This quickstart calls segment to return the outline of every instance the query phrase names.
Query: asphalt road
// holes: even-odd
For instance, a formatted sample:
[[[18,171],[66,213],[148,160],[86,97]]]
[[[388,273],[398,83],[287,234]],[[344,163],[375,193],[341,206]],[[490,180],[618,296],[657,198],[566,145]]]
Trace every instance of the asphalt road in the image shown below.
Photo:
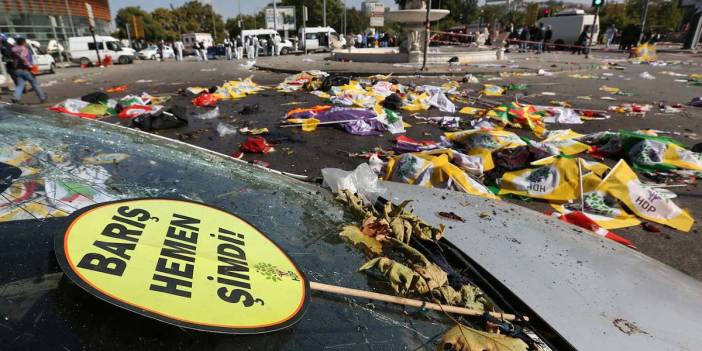
[[[578,79],[569,77],[573,72],[557,73],[553,76],[507,77],[489,83],[504,85],[520,82],[529,85],[527,101],[544,105],[553,100],[568,100],[574,107],[606,110],[609,105],[627,102],[658,104],[658,102],[687,103],[694,97],[702,96],[702,88],[674,81],[681,78],[662,74],[665,70],[683,74],[701,73],[702,58],[688,54],[662,54],[659,58],[683,63],[665,66],[637,65],[628,63],[621,54],[596,53],[589,61],[569,54],[512,55],[513,60],[504,67],[462,67],[460,74],[473,70],[488,75],[481,78],[481,83],[498,72],[525,71],[514,66],[557,71],[566,66],[570,69],[586,69],[580,74],[611,74],[608,80]],[[318,178],[323,167],[350,169],[366,160],[348,156],[349,152],[371,150],[376,147],[388,148],[393,144],[391,135],[376,137],[353,136],[335,128],[319,128],[316,132],[307,133],[295,128],[278,128],[279,122],[289,109],[322,103],[321,99],[306,92],[285,94],[267,90],[258,94],[237,100],[220,102],[220,118],[191,124],[180,129],[160,132],[164,135],[227,154],[233,153],[247,136],[239,135],[220,137],[215,130],[218,122],[225,122],[237,127],[267,127],[270,131],[266,139],[277,144],[276,151],[267,155],[245,155],[245,159],[266,161],[275,169]],[[77,98],[87,93],[117,85],[129,84],[127,93],[172,94],[175,100],[186,98],[176,92],[191,86],[211,86],[229,80],[253,75],[255,82],[273,87],[285,78],[286,74],[244,69],[236,62],[217,61],[201,62],[137,62],[131,65],[87,69],[71,68],[59,70],[57,74],[39,76],[49,95],[49,105],[67,98]],[[642,252],[702,281],[702,241],[700,237],[701,224],[697,222],[689,234],[659,226],[661,233],[648,232],[638,226],[614,231],[633,241]],[[687,106],[683,113],[670,114],[658,113],[656,109],[642,118],[614,114],[611,119],[567,126],[551,125],[550,129],[570,128],[581,133],[621,129],[632,130],[649,128],[679,133],[673,136],[688,146],[700,142],[702,109]],[[695,220],[702,219],[702,193],[698,185],[670,189],[679,195],[675,202],[682,207],[689,208]],[[419,139],[438,140],[444,131],[435,126],[420,123],[405,112],[404,119],[414,126],[407,130],[407,136]],[[615,86],[636,96],[615,96],[617,101],[600,100],[607,94],[599,90],[601,85]],[[441,84],[451,77],[411,77],[400,78],[401,83]],[[338,69],[343,63],[324,62],[320,56],[312,56],[316,63],[310,63],[310,68]],[[514,201],[519,204],[540,211],[550,209],[545,203]],[[259,106],[255,113],[248,114],[239,113],[246,106]],[[615,62],[624,70],[602,68],[606,62]],[[421,116],[440,116],[444,114],[433,108]],[[481,84],[461,84],[464,89],[480,90]],[[36,97],[29,93],[24,102],[35,105]],[[657,78],[650,81],[639,76],[646,71]],[[264,57],[260,62],[275,66],[279,62]],[[507,101],[514,98],[509,94],[494,100]],[[592,100],[579,100],[577,96],[591,96]],[[542,92],[554,92],[555,96],[542,96]],[[9,101],[9,95],[3,94],[0,100]],[[520,134],[530,136],[530,132],[516,130]],[[281,68],[289,57],[279,60]],[[109,94],[117,98],[124,94]],[[611,166],[617,160],[607,160]],[[361,65],[356,62],[348,68]]]

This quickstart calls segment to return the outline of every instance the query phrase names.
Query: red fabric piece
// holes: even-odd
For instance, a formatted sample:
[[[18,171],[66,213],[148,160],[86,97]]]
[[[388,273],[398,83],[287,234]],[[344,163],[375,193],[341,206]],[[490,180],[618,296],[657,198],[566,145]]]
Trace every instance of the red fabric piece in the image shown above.
[[[92,114],[85,113],[75,112],[70,111],[64,107],[60,106],[53,106],[48,108],[49,110],[74,116],[87,119],[96,119],[97,117],[96,115]]]
[[[560,215],[559,219],[563,221],[591,231],[599,235],[634,249],[636,248],[630,241],[616,234],[601,227],[584,213],[579,211],[574,211],[567,214]]]
[[[406,143],[418,145],[422,145],[426,146],[429,145],[433,145],[437,143],[436,141],[424,140],[419,141],[409,137],[403,135],[396,137],[396,139],[395,139],[397,143]]]
[[[200,94],[192,100],[193,105],[203,107],[215,107],[217,103],[218,99],[215,95],[207,93],[204,93]]]
[[[121,93],[127,90],[128,89],[128,85],[120,85],[122,86],[117,86],[106,89],[106,92],[111,93],[112,93],[116,92]]]
[[[240,144],[240,150],[244,152],[255,153],[263,153],[265,154],[269,152],[273,149],[273,146],[266,141],[264,137],[249,137],[244,143]]]
[[[150,106],[136,104],[125,108],[119,112],[118,117],[122,119],[131,119],[141,115],[152,111],[152,107]]]

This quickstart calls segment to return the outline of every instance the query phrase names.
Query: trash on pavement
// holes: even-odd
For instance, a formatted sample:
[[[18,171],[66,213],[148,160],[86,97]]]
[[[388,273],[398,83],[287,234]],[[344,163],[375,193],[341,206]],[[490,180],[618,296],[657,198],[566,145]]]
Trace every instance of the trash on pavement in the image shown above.
[[[265,134],[269,132],[268,128],[253,128],[253,129],[246,127],[244,127],[239,129],[239,133],[240,133],[244,135],[258,135]]]
[[[655,77],[649,73],[645,71],[646,72],[642,72],[639,76],[644,79],[651,80],[653,80],[657,78]]]
[[[385,192],[385,188],[380,186],[377,174],[372,170],[368,164],[362,163],[356,167],[355,171],[346,171],[334,168],[323,168],[321,171],[324,181],[322,185],[330,187],[333,193],[340,193],[344,191],[348,191],[359,196],[364,203],[369,205],[375,203],[379,195]]]
[[[218,106],[213,108],[200,108],[192,110],[191,109],[187,115],[189,119],[190,118],[202,120],[206,120],[218,118],[220,115],[220,111]]]
[[[182,119],[172,113],[164,111],[159,112],[161,113],[149,113],[143,114],[131,119],[131,125],[144,131],[149,132],[155,130],[160,130],[177,128],[185,125],[189,122],[185,119]]]
[[[193,99],[192,100],[192,104],[196,106],[205,107],[214,107],[217,105],[217,101],[221,99],[220,98],[214,94],[206,93],[201,93]]]
[[[270,152],[275,151],[273,145],[268,143],[265,138],[261,137],[249,137],[240,145],[240,149],[242,152],[253,153],[261,153],[266,154]]]
[[[485,84],[482,93],[487,96],[501,96],[503,95],[505,91],[501,86],[497,85],[489,84]]]
[[[622,113],[628,116],[644,117],[646,113],[650,111],[653,105],[647,104],[641,105],[634,103],[624,103],[622,104],[613,106],[609,106],[608,110],[613,111],[618,113]]]
[[[230,135],[234,135],[238,134],[236,128],[228,124],[220,122],[217,126],[216,129],[217,132],[220,137],[224,137]]]
[[[105,91],[108,93],[120,93],[124,92],[128,89],[128,85],[125,84],[125,85],[116,86],[108,88]]]

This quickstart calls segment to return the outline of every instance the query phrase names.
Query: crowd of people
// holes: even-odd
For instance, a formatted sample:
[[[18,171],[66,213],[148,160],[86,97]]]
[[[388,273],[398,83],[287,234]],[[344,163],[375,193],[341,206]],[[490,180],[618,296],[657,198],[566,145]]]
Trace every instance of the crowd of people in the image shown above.
[[[388,33],[383,33],[376,31],[374,32],[367,32],[355,34],[351,33],[349,37],[353,47],[358,48],[367,48],[388,47],[392,47],[397,46],[397,37]]]

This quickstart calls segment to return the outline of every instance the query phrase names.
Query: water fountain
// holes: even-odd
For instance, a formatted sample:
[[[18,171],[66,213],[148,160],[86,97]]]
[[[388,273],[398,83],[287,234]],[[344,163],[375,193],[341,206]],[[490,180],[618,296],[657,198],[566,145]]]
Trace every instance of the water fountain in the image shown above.
[[[347,60],[357,62],[406,63],[421,63],[423,59],[423,47],[426,34],[425,24],[427,13],[426,0],[407,0],[403,9],[385,12],[385,20],[389,22],[397,22],[402,24],[402,46],[398,48],[358,48],[340,49],[333,52],[334,58],[338,60]],[[446,63],[452,58],[457,57],[459,63],[466,63],[494,61],[501,57],[499,50],[471,48],[442,47],[431,46],[427,56],[427,63]],[[440,9],[431,9],[429,13],[429,20],[433,22],[441,19],[449,14],[450,10]]]

